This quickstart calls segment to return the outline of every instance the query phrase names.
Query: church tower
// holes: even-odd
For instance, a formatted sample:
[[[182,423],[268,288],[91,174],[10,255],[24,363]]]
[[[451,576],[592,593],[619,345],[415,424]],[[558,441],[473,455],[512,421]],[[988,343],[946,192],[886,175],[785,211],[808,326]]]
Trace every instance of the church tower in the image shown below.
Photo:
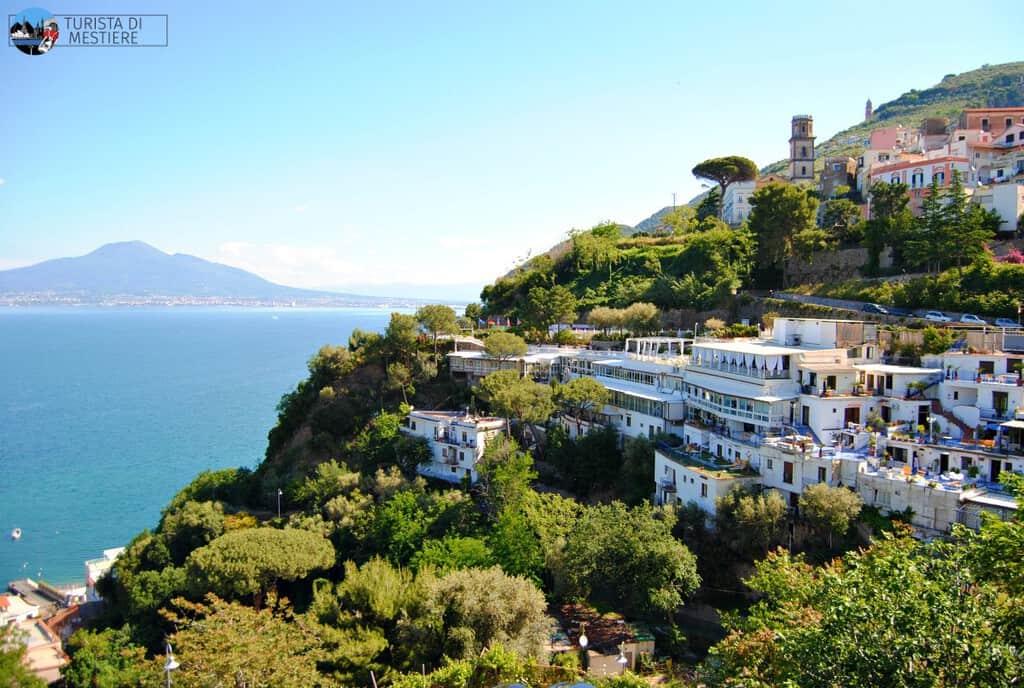
[[[873,116],[873,107],[872,102],[870,98],[866,101],[865,110],[865,121],[870,121]]]
[[[813,117],[809,115],[797,115],[792,118],[792,125],[790,142],[790,164],[789,175],[792,182],[814,182],[814,150]]]

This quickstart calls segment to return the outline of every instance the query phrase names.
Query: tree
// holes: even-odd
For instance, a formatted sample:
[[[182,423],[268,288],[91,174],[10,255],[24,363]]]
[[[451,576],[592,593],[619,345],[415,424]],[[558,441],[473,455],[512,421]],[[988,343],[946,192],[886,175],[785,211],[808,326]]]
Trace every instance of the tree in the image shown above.
[[[657,307],[650,303],[638,302],[630,305],[623,312],[622,317],[623,325],[628,329],[635,334],[644,334],[656,331],[660,328],[660,313]]]
[[[477,657],[486,648],[499,644],[525,657],[541,658],[546,651],[552,624],[546,613],[547,604],[542,593],[529,581],[524,578],[509,576],[497,567],[487,569],[465,569],[453,571],[427,583],[425,613],[422,617],[412,619],[404,630],[411,637],[431,635],[434,654],[427,660],[435,662],[444,656],[456,659]]]
[[[687,234],[693,230],[697,220],[697,213],[695,209],[687,205],[683,205],[672,209],[663,215],[661,221],[664,228],[672,234],[678,236]]]
[[[623,310],[602,306],[597,306],[591,310],[587,318],[587,322],[592,325],[601,329],[606,335],[611,327],[621,327],[623,323]]]
[[[814,229],[818,201],[799,186],[788,184],[770,183],[755,191],[750,198],[752,209],[748,225],[757,242],[757,261],[762,277],[762,282],[776,286],[786,286],[785,261],[794,255],[794,239],[799,233]]]
[[[530,483],[538,477],[533,468],[533,459],[529,452],[522,451],[513,439],[498,437],[486,445],[483,458],[478,465],[480,483],[485,491],[485,502],[489,513],[493,518],[507,510],[516,511],[523,507],[531,492]]]
[[[188,501],[178,509],[165,513],[158,532],[163,536],[175,564],[180,566],[191,552],[218,537],[224,532],[224,512],[220,503],[206,501],[202,502]]]
[[[783,499],[774,492],[756,495],[738,488],[716,499],[715,516],[715,525],[721,537],[726,540],[735,551],[742,555],[750,557],[764,554],[781,531],[787,512],[787,507]]]
[[[415,352],[418,340],[419,324],[415,316],[395,312],[391,314],[391,318],[388,326],[385,331],[384,340],[385,347],[389,355],[400,360],[407,360]]]
[[[523,425],[545,422],[554,411],[551,388],[520,376],[517,371],[501,370],[487,376],[479,383],[478,392],[496,414],[507,419],[516,419]],[[525,427],[521,432],[525,434]]]
[[[861,498],[853,491],[840,487],[831,487],[824,483],[818,483],[805,489],[800,497],[800,505],[802,512],[815,527],[827,533],[829,549],[832,548],[833,534],[844,536],[860,512],[863,505]]]
[[[831,234],[835,241],[845,245],[859,243],[862,237],[863,232],[860,225],[862,215],[860,207],[845,197],[826,201],[824,208],[822,224],[823,228]]]
[[[161,684],[160,675],[146,659],[145,648],[132,644],[128,627],[118,629],[110,628],[99,631],[80,629],[73,634],[66,645],[71,662],[60,669],[66,688],[93,688],[100,686],[107,688],[132,688],[143,687],[158,688]],[[1,666],[0,675],[4,675]],[[0,679],[0,686],[4,685]]]
[[[569,322],[576,318],[576,298],[569,289],[561,285],[557,285],[548,289],[539,286],[531,288],[528,294],[528,318],[531,323],[541,329],[547,329],[551,324]]]
[[[745,582],[763,597],[744,615],[733,615],[727,622],[728,636],[713,648],[703,671],[709,685],[788,686],[811,688],[890,686],[952,688],[959,686],[1011,686],[1021,681],[1019,609],[1022,599],[993,578],[985,568],[972,565],[972,555],[978,551],[975,544],[920,543],[904,531],[895,536],[884,533],[871,547],[844,555],[840,561],[816,569],[781,549],[756,564],[756,574]],[[1019,550],[1003,549],[999,546],[999,560],[1020,568]]]
[[[939,328],[929,325],[922,332],[923,339],[922,348],[922,353],[929,354],[941,354],[949,350],[952,345],[954,340],[953,331],[947,328]]]
[[[708,180],[718,184],[719,190],[718,210],[716,216],[721,220],[722,212],[722,203],[727,189],[731,184],[741,181],[750,181],[756,179],[759,171],[755,163],[747,158],[740,156],[728,156],[724,157],[708,159],[695,166],[692,171],[695,177]]]
[[[720,207],[722,200],[722,196],[717,187],[713,187],[706,193],[697,206],[695,214],[695,220],[699,223],[707,219],[713,218],[718,219],[720,216]]]
[[[334,549],[330,542],[311,532],[293,529],[256,528],[229,532],[193,552],[187,562],[189,585],[194,595],[213,592],[222,597],[253,597],[258,607],[267,592],[280,580],[293,581],[307,577],[312,572],[329,568],[334,564]]]
[[[611,392],[592,377],[582,377],[571,380],[567,383],[556,387],[553,394],[553,400],[568,416],[574,419],[577,429],[577,435],[582,434],[582,423],[584,415],[600,409],[611,400]]]
[[[501,362],[525,355],[528,349],[526,342],[520,337],[511,333],[503,332],[498,331],[491,334],[485,339],[484,350],[487,355],[497,359]]]
[[[577,268],[595,270],[607,267],[610,280],[612,273],[612,269],[618,260],[619,256],[617,242],[621,235],[621,231],[617,223],[607,222],[598,225],[587,231],[583,232],[575,231],[570,235],[573,247],[572,252]]]
[[[3,624],[0,628],[0,688],[43,688],[47,685],[45,681],[35,676],[24,659],[25,647],[18,635],[20,631],[13,625]]]
[[[464,317],[465,317],[473,321],[474,328],[478,325],[478,322],[482,315],[482,306],[478,303],[470,303],[465,306],[464,313]]]
[[[227,602],[211,594],[204,603],[192,603],[179,598],[167,617],[179,630],[169,638],[180,666],[174,677],[175,684],[186,686],[273,686],[283,688],[298,688],[338,685],[318,672],[317,662],[325,656],[316,627],[295,615],[285,601],[271,599],[266,608],[259,610],[233,602]],[[161,656],[151,664],[151,671],[159,675],[163,661]]]
[[[700,585],[695,556],[672,535],[674,520],[667,512],[654,512],[646,505],[630,509],[619,501],[610,504],[587,507],[568,533],[564,553],[563,573],[575,594],[629,613],[637,613],[667,617]]]
[[[424,306],[418,309],[415,316],[421,327],[433,337],[434,355],[436,361],[438,356],[438,336],[444,334],[456,334],[458,330],[455,311],[449,306],[437,304]]]

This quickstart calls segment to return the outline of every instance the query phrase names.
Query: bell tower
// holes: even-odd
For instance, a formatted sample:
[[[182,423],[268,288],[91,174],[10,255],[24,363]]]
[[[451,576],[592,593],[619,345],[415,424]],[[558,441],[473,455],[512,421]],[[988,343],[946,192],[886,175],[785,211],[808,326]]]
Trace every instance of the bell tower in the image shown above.
[[[866,101],[865,110],[865,121],[870,121],[873,116],[873,106],[872,102],[870,98]]]
[[[792,182],[814,182],[814,150],[813,117],[809,115],[797,115],[792,118],[790,145],[790,164],[789,175]]]

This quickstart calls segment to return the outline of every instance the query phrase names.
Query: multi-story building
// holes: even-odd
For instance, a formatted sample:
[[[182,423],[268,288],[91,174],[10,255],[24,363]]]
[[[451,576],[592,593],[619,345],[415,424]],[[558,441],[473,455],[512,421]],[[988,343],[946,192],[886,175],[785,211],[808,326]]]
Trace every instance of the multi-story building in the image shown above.
[[[827,158],[820,176],[819,189],[824,198],[831,198],[838,187],[845,186],[852,189],[855,184],[855,176],[858,162],[853,158],[848,156],[833,156]]]
[[[478,478],[476,466],[483,456],[487,443],[503,432],[507,421],[501,418],[471,416],[463,412],[412,410],[401,430],[407,435],[426,439],[431,451],[431,460],[419,465],[417,470],[421,475],[456,483],[466,480],[474,484]]]
[[[727,187],[723,200],[722,213],[722,220],[731,226],[736,227],[748,219],[752,210],[751,197],[757,190],[770,183],[779,183],[788,184],[789,180],[779,175],[769,174],[752,181],[735,182]]]
[[[483,350],[465,350],[448,353],[449,369],[453,377],[462,379],[470,384],[474,384],[491,373],[501,370],[514,370],[524,377],[528,377],[539,382],[547,382],[560,378],[561,361],[566,352],[574,349],[559,347],[532,347],[525,355],[501,359],[489,355]]]
[[[685,414],[683,392],[683,369],[686,364],[685,354],[693,340],[670,337],[645,337],[628,339],[624,352],[577,351],[565,355],[561,367],[564,381],[580,377],[592,377],[611,392],[611,399],[603,408],[584,419],[573,419],[565,424],[570,433],[585,431],[593,422],[614,427],[624,436],[653,438],[661,434],[679,434]]]
[[[1024,124],[1024,107],[1008,107],[1006,108],[970,108],[963,110],[960,120],[960,129],[979,129],[983,131],[1000,131],[1015,124]]]
[[[929,193],[929,188],[933,180],[937,181],[940,188],[945,188],[951,183],[954,169],[959,172],[963,186],[968,187],[976,182],[976,176],[967,157],[943,155],[936,158],[912,159],[872,168],[870,175],[870,183],[884,182],[906,184],[909,188],[910,201],[909,207],[916,215],[920,212],[923,200]]]

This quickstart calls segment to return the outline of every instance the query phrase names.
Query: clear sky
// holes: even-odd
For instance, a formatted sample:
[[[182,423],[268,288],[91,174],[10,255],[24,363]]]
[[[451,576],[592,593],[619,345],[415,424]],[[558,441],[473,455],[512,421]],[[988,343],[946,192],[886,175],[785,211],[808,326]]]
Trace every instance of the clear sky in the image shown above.
[[[140,239],[168,252],[183,252],[238,266],[288,285],[387,293],[397,284],[452,285],[468,297],[531,251],[545,250],[573,228],[586,228],[606,219],[633,225],[678,197],[681,203],[701,190],[689,170],[705,157],[740,153],[763,165],[786,156],[791,115],[811,112],[820,140],[860,120],[868,96],[878,105],[912,88],[928,88],[947,74],[1022,58],[1021,22],[1008,18],[1006,2],[708,2],[378,2],[268,3],[54,0],[47,10],[71,13],[168,13],[169,48],[58,48],[36,57],[0,45],[0,269],[89,251],[108,241]],[[25,8],[3,0],[6,15]]]

